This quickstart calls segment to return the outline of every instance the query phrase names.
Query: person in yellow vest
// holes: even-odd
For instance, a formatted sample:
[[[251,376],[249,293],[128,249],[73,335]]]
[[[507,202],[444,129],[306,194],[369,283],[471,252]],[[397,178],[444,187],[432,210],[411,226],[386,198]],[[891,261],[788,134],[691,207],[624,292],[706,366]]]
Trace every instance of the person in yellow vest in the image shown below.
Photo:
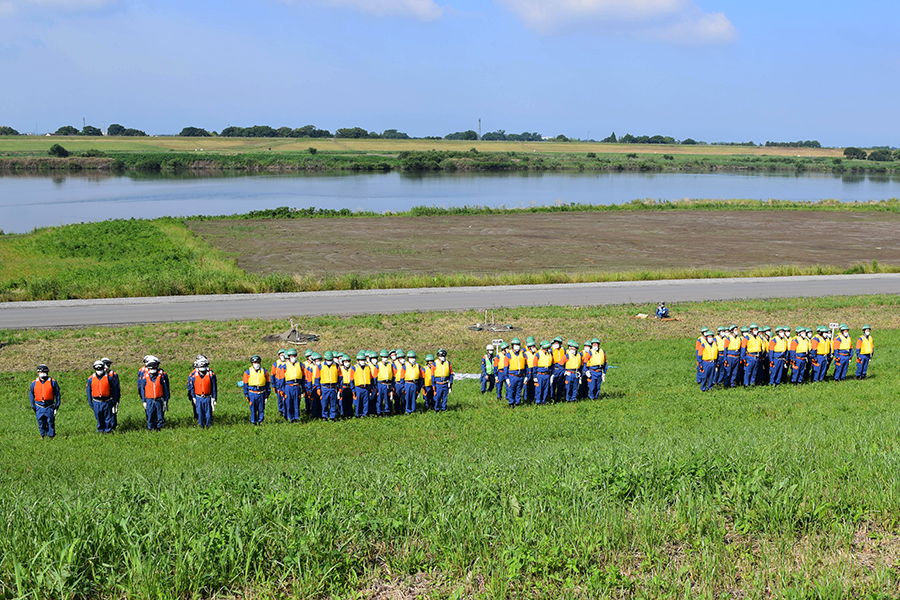
[[[780,326],[775,328],[775,336],[770,340],[768,349],[769,369],[769,385],[776,386],[781,383],[788,358],[789,346],[788,336],[789,328]]]
[[[867,371],[869,363],[874,353],[874,341],[871,335],[871,327],[868,325],[863,325],[863,334],[858,339],[856,343],[857,364],[856,379],[865,379],[867,375]]]
[[[55,418],[61,403],[61,392],[57,381],[49,376],[49,368],[45,363],[37,366],[37,375],[34,381],[29,385],[29,400],[36,417],[40,435],[42,439],[51,439],[55,437]]]
[[[718,326],[715,340],[718,346],[718,356],[716,364],[716,374],[714,377],[714,384],[723,384],[726,375],[725,362],[726,351],[729,342],[728,329],[724,326]]]
[[[549,403],[551,396],[551,384],[553,373],[553,364],[554,364],[551,344],[549,340],[544,340],[540,343],[541,348],[536,355],[535,366],[533,370],[535,387],[535,405],[541,405]]]
[[[303,364],[299,362],[297,350],[292,348],[284,352],[285,360],[280,362],[276,361],[274,367],[278,369],[277,379],[281,390],[283,417],[291,423],[299,421],[300,401],[304,384],[304,369]]]
[[[714,386],[715,378],[715,367],[718,354],[718,346],[715,340],[715,334],[711,331],[707,331],[706,337],[701,343],[701,373],[702,377],[701,386],[701,391],[708,391]]]
[[[736,387],[740,375],[741,351],[742,338],[738,325],[731,325],[729,332],[729,338],[728,345],[726,349],[725,364],[726,373],[723,384],[727,387]]]
[[[751,323],[749,330],[743,337],[741,344],[741,356],[744,366],[744,387],[748,387],[756,384],[759,361],[762,354],[762,342],[758,336],[759,332],[759,326],[755,323]]]
[[[853,343],[849,333],[849,327],[844,323],[840,323],[839,330],[832,343],[835,367],[834,373],[833,377],[835,381],[843,381],[846,377],[850,361],[853,355]]]
[[[272,387],[276,394],[278,410],[282,417],[288,419],[285,406],[285,399],[286,393],[283,388],[284,382],[283,372],[286,362],[286,350],[282,347],[278,352],[276,360],[272,364],[270,372],[270,378]]]
[[[377,383],[377,394],[376,413],[382,416],[391,414],[393,409],[392,403],[395,381],[395,374],[393,365],[390,359],[390,353],[383,349],[379,354],[381,361],[376,365],[375,375]]]
[[[424,375],[422,367],[417,362],[417,357],[416,352],[412,350],[406,353],[406,361],[401,369],[400,376],[404,386],[405,414],[412,414],[416,412],[416,399],[423,383],[423,379]]]
[[[356,417],[368,416],[369,401],[372,385],[372,371],[363,352],[357,353],[357,364],[352,367],[350,371],[350,377],[353,385],[354,415]]]
[[[435,356],[429,353],[425,357],[426,362],[422,369],[422,377],[423,375],[421,390],[422,398],[425,410],[427,411],[435,408],[435,397],[434,378]]]
[[[804,381],[807,363],[809,356],[810,345],[805,327],[797,327],[795,330],[796,336],[791,340],[789,348],[789,354],[791,361],[791,384],[802,384]]]
[[[505,342],[500,343],[500,348],[495,361],[496,387],[497,399],[502,400],[507,383],[507,373],[509,358],[509,343]]]
[[[243,391],[250,407],[251,414],[250,418],[252,424],[261,425],[264,419],[265,404],[270,394],[271,386],[269,375],[267,371],[262,367],[260,355],[254,355],[250,357],[251,367],[244,371],[243,380]]]
[[[606,354],[600,346],[600,341],[597,337],[591,340],[591,350],[584,365],[584,375],[587,379],[588,385],[588,399],[595,400],[600,397],[600,386],[606,379],[606,371],[609,366],[606,358]]]
[[[562,337],[558,336],[552,339],[552,351],[554,359],[554,369],[552,385],[552,395],[554,402],[562,401],[565,397],[565,374],[566,350],[563,346],[563,342]]]
[[[433,366],[434,403],[435,407],[435,411],[442,412],[447,410],[447,405],[452,389],[454,375],[452,366],[447,356],[447,351],[442,348],[437,351],[437,358]]]
[[[525,349],[526,363],[526,372],[524,384],[523,384],[526,403],[535,401],[535,388],[533,372],[535,360],[538,350],[534,336],[528,336],[526,339]]]
[[[579,386],[576,397],[580,400],[588,398],[588,380],[584,373],[585,366],[591,351],[591,340],[585,340],[581,353],[582,369],[582,375],[579,380]]]
[[[492,344],[486,345],[486,352],[483,356],[481,362],[481,375],[480,379],[481,387],[481,395],[493,391],[495,383],[495,361],[494,348]]]
[[[760,352],[758,360],[756,383],[758,385],[766,385],[769,380],[769,366],[768,353],[770,338],[771,326],[759,327],[758,338],[760,342]]]
[[[510,342],[511,346],[507,356],[506,381],[508,406],[513,407],[521,404],[523,393],[524,381],[527,371],[527,362],[524,351],[521,348],[521,342],[519,338],[514,338]]]
[[[567,345],[566,358],[564,365],[564,370],[566,397],[566,402],[576,402],[578,390],[580,384],[582,365],[582,355],[578,350],[578,344],[573,340],[569,340]]]
[[[350,356],[345,353],[335,353],[335,363],[338,364],[340,374],[341,384],[338,389],[337,412],[337,417],[340,418],[346,415],[348,416],[354,412],[354,402],[353,383],[351,375],[351,365],[352,361]]]
[[[406,385],[402,377],[402,372],[406,362],[406,353],[401,349],[394,351],[391,357],[396,375],[394,397],[395,412],[398,414],[405,412],[406,406],[406,400],[405,395]]]
[[[316,376],[316,384],[320,391],[321,403],[322,417],[332,421],[337,417],[338,411],[338,392],[341,386],[342,380],[339,366],[335,362],[334,352],[330,351],[326,351],[323,356],[324,360],[318,368]]]
[[[812,365],[811,378],[811,382],[818,382],[824,380],[828,366],[831,350],[831,341],[828,336],[829,328],[822,326],[818,326],[816,330],[816,334],[811,340],[810,360]]]

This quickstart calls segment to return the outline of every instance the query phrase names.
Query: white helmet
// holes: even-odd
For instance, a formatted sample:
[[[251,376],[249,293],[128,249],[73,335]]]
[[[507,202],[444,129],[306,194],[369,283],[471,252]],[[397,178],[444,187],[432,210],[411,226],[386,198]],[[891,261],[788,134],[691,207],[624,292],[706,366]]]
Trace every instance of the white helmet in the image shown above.
[[[147,355],[145,358],[145,364],[149,365],[150,364],[156,362],[154,363],[158,363],[160,362],[159,358],[158,358],[153,355]]]
[[[106,368],[106,367],[102,360],[98,360],[93,363],[93,368],[96,370],[102,370]]]
[[[490,351],[494,350],[494,346],[492,344],[488,344],[486,347],[486,350],[490,350]]]

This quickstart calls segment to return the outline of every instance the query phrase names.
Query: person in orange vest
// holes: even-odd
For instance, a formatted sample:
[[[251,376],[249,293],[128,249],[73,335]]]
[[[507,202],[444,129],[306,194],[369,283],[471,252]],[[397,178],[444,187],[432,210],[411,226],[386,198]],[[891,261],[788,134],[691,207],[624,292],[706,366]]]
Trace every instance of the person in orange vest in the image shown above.
[[[189,376],[187,382],[187,391],[193,405],[198,424],[202,428],[208,428],[212,425],[217,395],[217,379],[215,374],[209,367],[209,360],[205,357],[198,357],[195,363],[195,369]]]
[[[148,429],[152,431],[160,431],[165,424],[164,416],[168,409],[168,404],[170,397],[169,378],[165,371],[160,368],[160,361],[153,356],[148,363],[146,372],[140,381],[139,388],[139,394],[146,413]]]
[[[745,388],[756,384],[757,380],[759,360],[763,353],[762,342],[758,336],[759,332],[759,326],[755,323],[751,323],[748,332],[742,337],[741,344],[741,357],[744,367],[744,373],[743,384]]]
[[[527,362],[525,354],[521,347],[521,342],[519,338],[513,338],[511,341],[511,346],[507,356],[507,365],[506,372],[507,396],[508,406],[512,407],[520,405],[522,401],[524,380],[527,372]]]
[[[432,409],[436,410],[434,402],[435,398],[434,372],[435,364],[435,357],[431,354],[427,354],[425,358],[426,362],[422,369],[423,378],[421,391],[423,403],[426,411]]]
[[[701,387],[701,391],[708,391],[714,386],[715,380],[715,366],[718,353],[718,346],[715,340],[715,334],[711,331],[706,331],[706,337],[701,344],[701,372],[702,376]]]
[[[535,364],[533,371],[535,387],[535,405],[541,405],[549,403],[551,396],[551,384],[553,373],[553,356],[551,346],[551,342],[547,340],[543,340],[540,344],[541,348],[536,355]]]
[[[856,343],[857,364],[856,379],[865,379],[867,375],[867,371],[869,363],[874,353],[874,341],[871,335],[871,327],[868,325],[863,325],[863,334],[858,339]]]
[[[566,362],[564,363],[565,373],[566,402],[576,402],[578,390],[580,384],[582,365],[582,356],[578,349],[577,343],[573,340],[569,340],[566,353]]]
[[[304,375],[304,380],[303,384],[304,390],[304,412],[308,415],[312,415],[312,407],[316,397],[317,391],[315,387],[315,383],[314,372],[316,367],[313,358],[313,350],[307,349],[304,353],[303,371]]]
[[[705,326],[701,328],[699,337],[695,340],[696,369],[696,384],[702,384],[702,377],[701,364],[702,346],[707,331],[709,331],[709,328]]]
[[[446,411],[448,399],[452,389],[454,374],[451,364],[448,359],[446,350],[442,348],[437,351],[437,359],[433,367],[434,400],[435,410],[441,412]]]
[[[481,387],[481,394],[493,391],[495,383],[495,361],[494,348],[492,344],[486,345],[486,351],[481,360],[481,375],[480,379]]]
[[[369,403],[373,378],[371,369],[365,356],[364,352],[359,352],[356,356],[358,363],[350,369],[350,380],[353,386],[354,412],[354,417],[362,417],[368,415]]]
[[[809,356],[810,345],[805,327],[797,327],[795,331],[796,335],[791,341],[789,347],[789,354],[791,362],[791,384],[803,384],[805,375],[807,363]]]
[[[264,422],[265,405],[271,391],[271,384],[269,373],[262,367],[260,355],[252,355],[250,359],[251,366],[243,373],[243,392],[250,409],[250,422],[255,425],[260,425]]]
[[[380,362],[376,365],[375,374],[377,388],[376,414],[380,416],[389,415],[393,412],[392,399],[395,382],[395,374],[393,366],[390,360],[390,353],[384,349],[379,354]]]
[[[278,410],[281,416],[287,419],[287,415],[285,403],[285,396],[283,372],[286,362],[286,350],[282,348],[278,350],[276,361],[271,365],[270,376],[272,387],[276,394],[277,400]]]
[[[790,330],[786,327],[778,326],[775,330],[775,336],[769,341],[768,356],[770,366],[769,385],[776,386],[781,383],[783,377],[789,354],[789,344],[788,335]]]
[[[120,397],[120,392],[117,379],[110,376],[102,360],[98,360],[93,363],[94,372],[87,380],[86,391],[88,402],[94,412],[97,423],[97,431],[103,433],[111,433],[114,429],[113,407],[118,404]]]
[[[282,416],[289,422],[298,422],[300,418],[300,401],[303,391],[305,374],[303,364],[299,362],[297,349],[291,348],[284,353],[285,360],[275,362],[273,370],[277,368],[278,372],[272,376],[281,390],[280,397],[282,401]]]
[[[399,379],[403,382],[404,388],[405,410],[405,414],[411,414],[416,412],[416,399],[422,384],[424,374],[421,366],[416,363],[417,357],[415,351],[410,350],[406,355],[406,361],[401,369]]]
[[[29,398],[32,409],[35,414],[40,434],[43,439],[52,439],[55,435],[55,418],[61,403],[61,391],[57,381],[49,377],[49,368],[45,363],[37,366],[37,375],[34,381],[29,385]]]
[[[591,339],[591,350],[588,356],[585,365],[585,373],[588,383],[588,398],[595,400],[599,398],[601,389],[601,385],[605,380],[608,367],[608,363],[606,354],[604,350],[600,348],[600,342],[598,338]]]
[[[833,377],[835,381],[842,381],[845,379],[851,359],[853,355],[853,343],[849,333],[849,327],[844,323],[840,323],[839,330],[832,343],[834,356],[835,368]]]

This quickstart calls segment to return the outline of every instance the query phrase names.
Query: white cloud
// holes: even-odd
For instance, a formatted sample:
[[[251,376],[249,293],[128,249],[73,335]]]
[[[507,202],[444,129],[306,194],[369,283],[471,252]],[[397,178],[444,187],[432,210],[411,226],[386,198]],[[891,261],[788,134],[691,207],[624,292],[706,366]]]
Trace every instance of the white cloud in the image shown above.
[[[8,17],[14,15],[16,11],[16,8],[13,2],[9,0],[5,1],[0,1],[0,18]]]
[[[446,7],[438,5],[432,0],[313,0],[316,4],[328,6],[345,6],[359,11],[377,16],[383,16],[392,15],[409,17],[424,21],[432,21],[441,17],[445,11]],[[302,4],[305,0],[281,0],[289,4]]]
[[[737,29],[723,13],[705,13],[691,0],[496,0],[515,14],[530,28],[542,34],[558,34],[574,29],[583,31],[587,28],[631,36],[641,39],[653,39],[672,43],[693,45],[725,43],[737,40]]]

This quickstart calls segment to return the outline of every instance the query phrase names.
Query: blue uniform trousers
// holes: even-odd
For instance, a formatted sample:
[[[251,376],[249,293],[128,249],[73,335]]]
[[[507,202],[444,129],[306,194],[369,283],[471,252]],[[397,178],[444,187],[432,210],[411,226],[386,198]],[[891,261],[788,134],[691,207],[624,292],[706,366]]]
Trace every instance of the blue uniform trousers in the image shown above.
[[[561,401],[565,398],[566,392],[565,369],[560,365],[554,365],[554,374],[553,391],[552,393],[554,401]]]
[[[726,371],[723,383],[728,387],[736,387],[740,371],[740,354],[727,352],[725,360],[725,367]]]
[[[781,383],[784,372],[785,364],[785,360],[784,356],[775,356],[770,360],[773,364],[770,369],[769,385],[777,385]]]
[[[261,424],[264,419],[264,415],[266,398],[263,391],[258,391],[250,390],[249,392],[248,401],[250,409],[250,419],[252,424]]]
[[[283,388],[281,383],[276,384],[275,385],[273,381],[273,390],[276,394],[278,411],[283,418],[288,418],[287,414],[286,403],[286,392]]]
[[[404,382],[405,413],[410,414],[416,412],[416,402],[418,390],[418,382]]]
[[[52,402],[48,404],[43,404],[35,401],[35,413],[40,435],[43,437],[47,436],[51,438],[55,436],[55,406]]]
[[[758,356],[747,354],[744,359],[744,386],[747,387],[756,383],[758,365],[759,363]]]
[[[481,384],[481,394],[492,391],[494,389],[495,381],[495,375],[482,373],[480,378]]]
[[[538,371],[536,375],[537,380],[535,402],[537,404],[545,404],[549,402],[551,397],[551,373],[548,369],[547,373]]]
[[[299,421],[300,404],[300,393],[301,387],[299,383],[293,384],[289,383],[285,383],[283,387],[284,396],[283,403],[284,417],[291,422]]]
[[[394,408],[394,412],[398,414],[404,413],[406,408],[405,389],[405,382],[401,380],[395,383]]]
[[[857,355],[857,364],[856,377],[860,378],[862,377],[866,377],[868,365],[871,357],[871,355],[867,354]]]
[[[212,402],[212,396],[196,396],[195,394],[194,399],[198,421],[198,425],[202,428],[210,427],[213,421]]]
[[[702,374],[702,368],[701,361],[698,357],[697,361],[696,372],[696,382],[697,384],[701,384],[703,379]]]
[[[422,390],[422,400],[426,411],[430,409],[436,409],[435,402],[435,385],[429,386],[423,386],[421,392]]]
[[[835,362],[834,381],[841,381],[845,379],[850,361],[850,356],[849,351],[843,350],[837,350],[835,353]]]
[[[522,396],[524,381],[524,375],[514,375],[510,374],[508,378],[507,400],[509,405],[520,405]]]
[[[318,409],[314,408],[314,412],[313,416],[316,418],[326,418],[331,420],[335,419],[338,413],[339,391],[338,387],[334,384],[328,384],[334,387],[328,387],[324,384],[319,388],[320,400]]]
[[[392,382],[377,382],[377,407],[376,411],[378,415],[386,414],[390,414],[392,410],[390,398],[390,392],[394,386]]]
[[[114,425],[112,409],[115,404],[111,401],[105,401],[92,400],[91,405],[94,412],[97,423],[97,431],[99,432],[108,433],[113,431]]]
[[[365,387],[356,386],[353,388],[354,410],[354,416],[357,417],[367,416],[368,412],[369,396],[369,390]]]
[[[719,384],[724,383],[726,373],[725,360],[725,354],[723,350],[718,356],[716,360],[716,372],[715,379],[714,383]],[[698,369],[698,375],[699,373],[699,367]]]
[[[565,378],[566,402],[572,402],[576,401],[578,395],[580,380],[577,373],[569,372],[565,372]]]
[[[436,411],[445,411],[447,408],[447,404],[449,396],[449,383],[436,383],[434,387],[434,407]]]
[[[145,397],[146,407],[145,411],[147,419],[147,425],[149,430],[159,430],[165,426],[164,410],[165,406],[165,402],[163,398],[151,399]],[[108,403],[111,409],[111,403]]]
[[[820,379],[824,374],[824,367],[826,364],[826,355],[811,354],[810,358],[811,366],[811,374],[810,381],[815,382],[820,381]]]
[[[587,380],[588,384],[588,399],[599,399],[602,381],[602,370],[598,368],[596,369],[589,369],[590,378]]]
[[[498,400],[502,400],[504,396],[504,392],[503,391],[506,384],[506,375],[501,372],[496,375],[496,392]]]
[[[707,391],[713,387],[715,383],[715,361],[701,361],[701,391]]]
[[[529,369],[526,374],[524,385],[524,389],[525,397],[526,402],[534,402],[536,390],[534,380],[533,370]]]
[[[806,372],[808,357],[804,356],[795,355],[792,360],[791,365],[791,383],[803,383]]]

